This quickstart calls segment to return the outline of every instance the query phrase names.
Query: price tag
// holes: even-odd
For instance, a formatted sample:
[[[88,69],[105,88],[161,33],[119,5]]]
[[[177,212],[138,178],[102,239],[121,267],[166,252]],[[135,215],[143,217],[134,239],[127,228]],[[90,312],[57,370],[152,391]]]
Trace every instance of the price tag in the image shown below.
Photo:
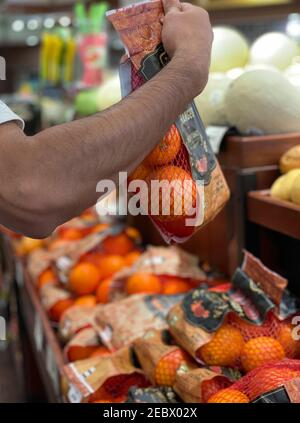
[[[83,397],[81,393],[78,388],[74,385],[72,384],[68,392],[68,400],[72,403],[80,403]]]
[[[47,344],[46,353],[46,368],[51,380],[53,384],[55,394],[58,395],[59,393],[59,374],[54,354],[51,347]]]
[[[209,126],[206,128],[206,132],[209,139],[210,144],[215,154],[218,154],[221,146],[222,141],[225,135],[229,128],[230,127],[224,126]]]
[[[41,351],[42,351],[43,345],[43,328],[41,320],[39,315],[36,311],[34,321],[34,329],[33,331],[36,348],[38,352]]]

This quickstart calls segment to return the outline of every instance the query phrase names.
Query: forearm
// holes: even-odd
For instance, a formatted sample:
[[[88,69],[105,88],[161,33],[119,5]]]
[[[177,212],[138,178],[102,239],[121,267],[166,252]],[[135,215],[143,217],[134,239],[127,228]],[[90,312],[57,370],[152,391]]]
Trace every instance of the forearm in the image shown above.
[[[95,204],[97,197],[96,187],[98,182],[103,179],[117,180],[119,171],[126,171],[130,173],[157,144],[173,122],[191,100],[195,91],[190,72],[185,62],[178,57],[173,59],[158,75],[124,100],[106,111],[90,117],[46,130],[29,139],[23,138],[14,141],[6,148],[9,158],[2,160],[14,167],[15,181],[7,177],[6,186],[8,198],[13,183],[19,181],[17,194],[8,203],[26,216],[26,205],[34,206],[33,214],[38,218],[43,215],[50,222],[51,228],[78,214],[87,207]],[[203,79],[198,90],[205,86],[205,72]]]

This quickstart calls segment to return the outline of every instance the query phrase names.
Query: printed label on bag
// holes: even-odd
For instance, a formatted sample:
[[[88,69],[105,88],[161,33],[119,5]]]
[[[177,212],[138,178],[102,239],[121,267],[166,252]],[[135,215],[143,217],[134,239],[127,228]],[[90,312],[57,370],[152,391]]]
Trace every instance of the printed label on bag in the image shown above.
[[[83,397],[81,393],[77,388],[76,386],[72,384],[68,392],[68,400],[72,403],[79,403],[82,401]]]

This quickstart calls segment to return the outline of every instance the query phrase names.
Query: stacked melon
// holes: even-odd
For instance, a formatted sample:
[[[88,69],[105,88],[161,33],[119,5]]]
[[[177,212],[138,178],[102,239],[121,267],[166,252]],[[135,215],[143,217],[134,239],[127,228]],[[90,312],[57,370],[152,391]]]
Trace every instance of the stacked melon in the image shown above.
[[[250,48],[245,38],[237,31],[231,28],[217,26],[214,30],[214,39],[212,51],[211,71],[208,83],[205,89],[195,100],[198,109],[206,126],[211,125],[224,125],[236,127],[241,134],[265,134],[289,132],[298,132],[300,128],[300,75],[299,50],[297,43],[286,35],[276,32],[265,34],[257,39]]]

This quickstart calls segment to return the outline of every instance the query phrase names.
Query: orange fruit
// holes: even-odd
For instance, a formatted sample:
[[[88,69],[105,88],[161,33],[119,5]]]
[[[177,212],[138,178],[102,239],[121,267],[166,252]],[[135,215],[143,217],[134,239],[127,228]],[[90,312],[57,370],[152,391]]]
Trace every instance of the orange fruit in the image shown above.
[[[99,269],[94,264],[86,262],[81,262],[73,267],[69,275],[69,289],[78,295],[85,295],[92,294],[96,289],[100,281],[102,275]]]
[[[181,148],[181,137],[179,132],[175,125],[173,124],[167,133],[156,147],[152,151],[146,158],[146,163],[150,166],[158,166],[165,165],[171,162],[175,159]]]
[[[197,190],[196,185],[189,173],[177,166],[166,166],[154,171],[147,180],[149,193],[148,194],[148,213],[163,222],[174,221],[187,216],[192,217],[195,213],[196,202],[197,198]],[[153,182],[156,182],[156,188],[154,188]]]
[[[125,231],[126,233],[129,237],[137,242],[140,242],[142,238],[140,233],[136,228],[132,227],[127,227]]]
[[[65,299],[61,300],[60,300],[52,306],[48,312],[49,316],[52,321],[59,322],[60,319],[63,313],[69,308],[73,306],[74,302],[74,300],[70,298]]]
[[[105,238],[102,244],[102,245],[104,252],[108,254],[125,255],[129,253],[134,250],[135,246],[133,242],[126,234],[122,233],[121,233],[117,235],[112,235]]]
[[[51,284],[55,285],[59,283],[59,280],[57,276],[54,271],[50,268],[48,268],[41,273],[38,278],[37,285],[38,290],[40,290],[43,286],[47,284]]]
[[[99,266],[99,267],[101,271],[102,278],[105,279],[110,277],[114,274],[120,270],[126,265],[125,260],[121,255],[111,254],[112,255],[103,256],[100,261]]]
[[[126,290],[129,295],[138,293],[159,294],[161,291],[161,285],[160,281],[158,277],[147,273],[138,272],[127,278],[126,284]]]
[[[174,276],[162,276],[164,277],[160,277],[160,279],[163,285],[162,293],[168,295],[172,295],[180,293],[188,292],[191,288],[191,286],[187,281],[182,278]]]
[[[61,240],[65,240],[69,241],[78,240],[82,238],[83,237],[83,233],[80,229],[76,228],[60,228],[58,231],[58,236]]]
[[[235,366],[240,356],[242,349],[244,345],[244,341],[242,336],[239,330],[227,324],[223,324],[215,333],[211,341],[206,344],[200,348],[200,356],[204,362],[208,365],[217,366]]]
[[[218,375],[209,379],[204,380],[201,384],[201,402],[205,403],[215,394],[221,390],[229,387],[232,383],[229,379],[223,376]]]
[[[96,291],[96,295],[97,303],[108,303],[109,301],[110,290],[113,282],[113,280],[109,278],[102,281],[101,282]]]
[[[149,174],[151,170],[145,163],[146,162],[142,162],[129,176],[128,178],[128,182],[130,182],[134,180],[145,180]]]
[[[100,223],[96,225],[90,230],[90,233],[99,233],[103,231],[104,231],[109,228],[109,224],[105,223]]]
[[[103,346],[98,346],[96,350],[91,353],[89,357],[98,357],[109,356],[112,352],[107,348]]]
[[[69,362],[72,362],[85,359],[91,356],[92,353],[97,350],[98,346],[81,346],[73,345],[68,348],[67,354],[67,358]]]
[[[95,252],[90,252],[85,254],[80,258],[80,262],[88,262],[93,264],[98,267],[101,265],[101,261],[103,257],[103,253],[97,251]]]
[[[248,372],[255,368],[265,364],[271,361],[280,360],[284,358],[285,354],[284,350],[282,346],[275,338],[263,336],[251,339],[245,344],[241,353],[241,362],[243,367],[246,372]]]
[[[17,254],[22,255],[26,255],[39,248],[42,248],[44,244],[44,241],[40,239],[35,239],[23,236],[18,243],[16,249]]]
[[[297,357],[300,351],[300,341],[294,340],[292,335],[293,327],[291,324],[286,323],[282,323],[280,326],[279,332],[277,338],[277,339],[283,347],[286,356],[290,358],[294,358]]]
[[[251,401],[257,398],[261,395],[265,393],[269,392],[281,386],[286,382],[299,376],[300,372],[298,371],[287,368],[281,368],[271,367],[266,369],[264,368],[259,370],[255,375],[250,386],[248,388],[248,394]]]
[[[155,370],[155,383],[159,385],[168,386],[172,387],[175,381],[177,371],[181,364],[190,362],[188,355],[182,350],[179,348],[173,351],[172,351],[164,356],[158,363]]]
[[[249,403],[250,401],[248,397],[245,394],[238,390],[229,388],[226,388],[219,391],[211,397],[209,399],[206,403]]]
[[[76,299],[75,298],[74,305],[78,306],[82,306],[91,307],[95,306],[97,302],[96,300],[96,296],[94,295],[84,295],[80,297]]]
[[[127,266],[131,266],[138,260],[141,255],[141,252],[139,251],[133,251],[129,253],[125,256],[125,262]]]

